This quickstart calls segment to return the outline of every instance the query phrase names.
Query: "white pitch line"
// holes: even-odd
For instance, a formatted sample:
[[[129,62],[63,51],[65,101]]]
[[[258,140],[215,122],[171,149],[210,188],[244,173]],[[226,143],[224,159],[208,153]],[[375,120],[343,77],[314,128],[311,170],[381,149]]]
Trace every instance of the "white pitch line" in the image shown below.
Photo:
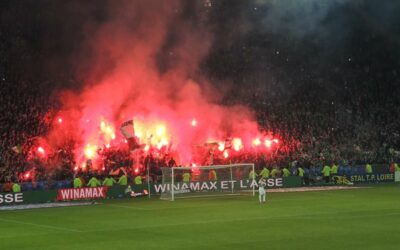
[[[0,221],[9,222],[18,224],[27,225],[33,226],[40,227],[48,229],[53,229],[62,231],[73,232],[84,232],[79,230],[62,227],[58,227],[49,225],[46,225],[34,223],[25,222],[14,220],[0,218]]]

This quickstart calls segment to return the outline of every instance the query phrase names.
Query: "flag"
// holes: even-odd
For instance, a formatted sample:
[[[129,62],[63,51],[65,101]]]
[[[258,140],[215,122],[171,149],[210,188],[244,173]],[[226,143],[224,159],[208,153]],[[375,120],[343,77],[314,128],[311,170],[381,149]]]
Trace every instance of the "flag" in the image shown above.
[[[133,120],[129,120],[123,123],[122,123],[120,128],[121,132],[126,139],[127,139],[131,138],[135,136],[134,129],[134,124]]]
[[[229,137],[225,139],[224,145],[224,149],[228,149],[232,148],[232,138]]]
[[[11,148],[14,152],[18,154],[22,153],[22,146],[21,145],[17,145]]]
[[[126,175],[127,175],[127,172],[125,168],[123,167],[119,167],[121,168],[118,168],[114,170],[112,170],[114,169],[110,170],[109,175],[116,176],[120,175],[121,173],[121,172]]]
[[[122,134],[126,139],[127,140],[130,151],[133,151],[141,147],[141,146],[138,142],[134,132],[134,124],[133,120],[129,120],[121,124],[120,130]]]

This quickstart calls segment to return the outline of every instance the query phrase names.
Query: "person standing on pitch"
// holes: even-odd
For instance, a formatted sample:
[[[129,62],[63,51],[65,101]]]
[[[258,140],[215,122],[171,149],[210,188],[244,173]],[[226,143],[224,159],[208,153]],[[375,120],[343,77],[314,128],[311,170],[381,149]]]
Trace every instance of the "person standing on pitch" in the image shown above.
[[[260,205],[262,202],[266,202],[266,192],[265,188],[267,185],[266,180],[263,178],[261,178],[258,183],[259,189],[259,199]]]

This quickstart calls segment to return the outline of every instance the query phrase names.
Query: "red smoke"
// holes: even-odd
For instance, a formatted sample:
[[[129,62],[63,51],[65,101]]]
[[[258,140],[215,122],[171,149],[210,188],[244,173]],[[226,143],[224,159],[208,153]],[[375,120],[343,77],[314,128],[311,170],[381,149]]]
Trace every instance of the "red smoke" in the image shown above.
[[[233,150],[238,151],[246,148],[261,147],[266,137],[259,131],[252,112],[248,108],[241,106],[226,107],[218,104],[218,92],[199,74],[198,63],[206,55],[212,40],[205,27],[192,27],[189,21],[180,20],[180,5],[174,1],[162,1],[155,3],[151,1],[128,2],[114,6],[110,10],[112,18],[91,34],[90,43],[94,49],[97,60],[92,66],[92,71],[80,92],[63,92],[60,97],[64,105],[62,119],[49,135],[48,139],[52,145],[61,145],[66,139],[75,141],[75,158],[79,164],[88,159],[96,159],[97,149],[112,147],[126,147],[126,142],[119,131],[120,124],[130,119],[134,120],[136,134],[141,144],[146,144],[144,150],[154,149],[168,151],[177,156],[178,163],[187,164],[196,161],[193,157],[196,147],[203,147],[207,141],[219,143],[219,151],[225,151],[222,144],[227,137],[232,137]],[[179,42],[168,51],[164,51],[165,44],[172,27]],[[174,62],[165,70],[161,71],[158,56],[161,52],[172,57],[163,60]],[[107,70],[103,73],[106,64]],[[227,151],[224,155],[228,157]]]

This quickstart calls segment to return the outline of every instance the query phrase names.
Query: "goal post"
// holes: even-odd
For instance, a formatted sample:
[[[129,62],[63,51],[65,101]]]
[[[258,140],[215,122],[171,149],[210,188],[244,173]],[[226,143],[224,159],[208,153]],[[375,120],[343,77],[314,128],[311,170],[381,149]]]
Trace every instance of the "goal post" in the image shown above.
[[[214,196],[237,195],[245,194],[248,195],[255,195],[255,190],[257,187],[257,181],[254,174],[255,169],[253,163],[243,163],[241,164],[219,165],[188,167],[182,167],[162,168],[162,183],[156,186],[156,192],[160,193],[161,199],[170,200],[172,201],[179,198],[200,197]]]

